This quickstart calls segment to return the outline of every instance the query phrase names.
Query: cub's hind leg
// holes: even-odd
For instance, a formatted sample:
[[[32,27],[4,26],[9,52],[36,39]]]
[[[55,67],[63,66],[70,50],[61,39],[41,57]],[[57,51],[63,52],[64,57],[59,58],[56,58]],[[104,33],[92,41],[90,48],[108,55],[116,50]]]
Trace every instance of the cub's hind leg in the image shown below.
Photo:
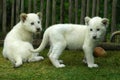
[[[63,50],[65,49],[66,45],[67,44],[59,43],[55,45],[54,44],[52,51],[49,56],[50,60],[55,67],[58,68],[65,67],[65,65],[63,63],[62,65],[60,61],[62,61],[63,60],[58,60],[60,55],[61,55]]]

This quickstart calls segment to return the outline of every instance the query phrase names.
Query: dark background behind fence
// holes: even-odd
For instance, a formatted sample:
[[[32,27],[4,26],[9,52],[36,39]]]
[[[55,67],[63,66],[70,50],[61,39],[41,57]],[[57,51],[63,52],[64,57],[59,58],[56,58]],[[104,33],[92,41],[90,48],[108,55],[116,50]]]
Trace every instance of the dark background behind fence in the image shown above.
[[[28,13],[32,12],[33,13],[42,12],[43,14],[42,26],[44,30],[51,25],[59,23],[71,23],[80,24],[84,24],[84,17],[87,16],[93,17],[96,16],[105,17],[109,19],[110,19],[110,24],[108,29],[108,33],[111,33],[115,31],[120,29],[120,0],[0,0],[0,35],[2,39],[10,29],[19,21],[19,17],[20,13]]]

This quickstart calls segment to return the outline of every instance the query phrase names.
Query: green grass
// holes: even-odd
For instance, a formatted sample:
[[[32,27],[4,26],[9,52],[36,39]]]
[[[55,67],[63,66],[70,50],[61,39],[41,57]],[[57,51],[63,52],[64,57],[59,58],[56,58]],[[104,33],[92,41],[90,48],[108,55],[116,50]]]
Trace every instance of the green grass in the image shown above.
[[[46,55],[48,51],[48,48],[41,53],[45,58],[43,61],[31,63],[24,63],[21,67],[17,68],[13,68],[11,62],[7,60],[2,57],[2,52],[0,55],[0,80],[120,80],[120,51],[107,51],[108,55],[105,57],[103,57],[95,58],[95,62],[100,66],[97,68],[93,68],[91,69],[87,67],[88,66],[83,63],[82,64],[83,52],[81,51],[71,51],[65,50],[60,58],[64,60],[64,64],[66,64],[66,67],[64,68],[58,69],[53,66]],[[0,48],[0,51],[2,51],[2,48]]]

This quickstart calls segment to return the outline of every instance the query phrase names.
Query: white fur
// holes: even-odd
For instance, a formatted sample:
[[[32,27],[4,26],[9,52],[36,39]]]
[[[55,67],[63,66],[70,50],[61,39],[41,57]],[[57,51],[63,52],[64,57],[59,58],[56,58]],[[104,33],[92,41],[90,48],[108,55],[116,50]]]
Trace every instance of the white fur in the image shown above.
[[[9,59],[14,65],[14,67],[20,67],[18,66],[22,65],[22,63],[27,61],[30,62],[42,60],[43,58],[42,56],[38,56],[38,53],[33,53],[29,50],[32,49],[33,49],[32,42],[33,38],[32,37],[33,33],[36,33],[37,32],[37,28],[38,29],[42,30],[41,25],[42,24],[37,22],[39,21],[40,23],[41,21],[37,14],[31,13],[27,14],[23,14],[23,16],[21,13],[21,19],[19,23],[13,27],[13,28],[7,35],[4,41],[3,55],[4,57]],[[34,23],[34,25],[31,25],[31,23]]]
[[[93,50],[95,46],[101,39],[105,34],[106,30],[106,26],[108,25],[108,20],[103,18],[97,17],[95,17],[91,19],[87,17],[85,19],[86,25],[69,24],[60,24],[54,25],[50,27],[45,31],[41,45],[39,46],[40,47],[34,50],[32,50],[30,51],[36,52],[40,52],[44,49],[48,42],[50,42],[50,49],[48,55],[53,65],[58,68],[62,67],[66,67],[65,66],[64,64],[61,64],[61,60],[58,60],[60,55],[61,55],[62,52],[66,47],[70,49],[83,49],[88,66],[88,67],[92,68],[93,67],[98,67],[98,65],[94,63]],[[103,22],[104,20],[104,24]]]

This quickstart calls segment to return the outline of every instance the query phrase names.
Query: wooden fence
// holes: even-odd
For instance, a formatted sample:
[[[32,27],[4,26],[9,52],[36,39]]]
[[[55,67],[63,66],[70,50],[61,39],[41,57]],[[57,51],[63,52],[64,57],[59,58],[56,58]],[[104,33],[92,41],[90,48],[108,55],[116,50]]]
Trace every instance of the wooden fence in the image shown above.
[[[111,29],[110,27],[111,32],[114,32],[116,29],[116,25],[119,23],[116,23],[116,12],[118,8],[115,7],[120,4],[117,4],[117,0],[0,0],[0,29],[2,34],[6,34],[19,20],[19,17],[20,13],[24,12],[26,13],[35,12],[39,12],[39,11],[43,13],[43,20],[42,22],[43,28],[47,28],[49,26],[53,24],[60,23],[71,23],[80,24],[84,24],[84,17],[87,16],[93,17],[96,16],[106,17],[110,19],[110,23]]]

